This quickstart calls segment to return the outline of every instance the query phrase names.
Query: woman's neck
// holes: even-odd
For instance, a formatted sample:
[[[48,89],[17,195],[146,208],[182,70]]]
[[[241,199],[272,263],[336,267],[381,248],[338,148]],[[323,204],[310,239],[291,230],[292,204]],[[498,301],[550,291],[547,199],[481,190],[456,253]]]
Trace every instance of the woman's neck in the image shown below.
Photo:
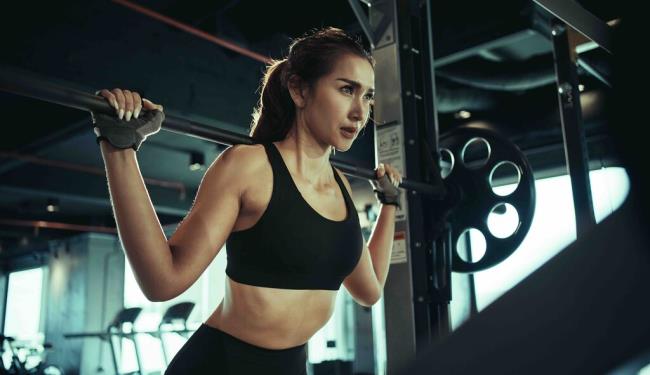
[[[315,185],[319,185],[323,183],[329,183],[332,177],[331,168],[329,160],[332,146],[320,143],[312,136],[296,130],[295,125],[284,139],[275,143],[282,149],[288,167],[305,179]]]

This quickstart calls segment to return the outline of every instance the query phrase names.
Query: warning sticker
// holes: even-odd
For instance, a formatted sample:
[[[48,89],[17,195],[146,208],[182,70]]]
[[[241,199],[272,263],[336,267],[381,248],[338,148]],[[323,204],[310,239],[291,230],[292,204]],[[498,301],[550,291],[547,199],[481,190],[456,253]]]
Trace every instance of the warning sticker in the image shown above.
[[[402,146],[401,137],[402,139],[401,130],[402,130],[400,126],[392,126],[385,128],[377,128],[377,132],[378,152],[380,159],[385,158],[402,158]]]
[[[402,128],[398,123],[397,125],[388,127],[376,128],[377,154],[379,162],[389,164],[397,169],[404,179],[406,176],[404,162],[404,158]],[[402,189],[402,193],[400,197],[400,207],[396,212],[396,221],[401,221],[406,220],[407,211],[406,206],[406,191]]]
[[[394,237],[392,254],[391,255],[391,259],[390,264],[407,263],[406,231],[396,231]]]

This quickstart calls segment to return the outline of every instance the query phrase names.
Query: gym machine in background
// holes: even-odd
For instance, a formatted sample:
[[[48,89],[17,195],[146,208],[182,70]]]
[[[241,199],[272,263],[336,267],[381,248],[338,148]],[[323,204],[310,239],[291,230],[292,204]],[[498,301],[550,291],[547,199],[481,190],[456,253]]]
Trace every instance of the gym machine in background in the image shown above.
[[[568,170],[571,179],[576,213],[577,240],[478,315],[447,337],[434,343],[428,348],[418,348],[418,359],[398,372],[405,374],[465,374],[488,373],[564,374],[587,373],[635,374],[650,362],[650,299],[650,255],[647,229],[649,204],[644,194],[648,186],[646,174],[640,167],[644,148],[634,130],[621,119],[629,108],[641,108],[642,96],[635,96],[633,88],[637,81],[630,74],[643,72],[643,67],[634,58],[630,38],[642,30],[631,18],[625,18],[614,34],[613,30],[573,1],[535,0],[542,7],[552,13],[548,23],[540,28],[553,44],[557,90]],[[614,72],[618,80],[605,80],[613,91],[608,107],[610,131],[614,134],[631,180],[630,194],[621,208],[597,225],[594,219],[590,191],[586,149],[577,82],[575,55],[567,37],[575,29],[614,56]]]
[[[170,334],[177,334],[187,338],[196,330],[187,327],[187,321],[195,305],[193,302],[182,302],[170,306],[165,312],[162,317],[157,330],[153,331],[134,331],[135,322],[143,310],[139,307],[125,308],[119,311],[104,332],[92,332],[70,333],[64,334],[65,339],[92,338],[97,338],[108,343],[110,347],[115,374],[121,374],[120,369],[120,361],[122,350],[122,338],[132,342],[135,351],[136,362],[137,368],[136,373],[143,374],[143,364],[139,344],[137,340],[137,335],[150,335],[158,339],[160,344],[166,367],[169,363],[170,359],[168,355],[168,350],[163,336]],[[180,323],[181,329],[173,328]]]

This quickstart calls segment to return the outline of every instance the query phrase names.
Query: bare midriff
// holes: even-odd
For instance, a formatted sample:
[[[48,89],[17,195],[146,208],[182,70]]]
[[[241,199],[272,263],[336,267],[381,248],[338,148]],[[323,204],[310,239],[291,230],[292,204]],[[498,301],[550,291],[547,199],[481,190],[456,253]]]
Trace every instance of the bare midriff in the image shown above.
[[[207,325],[217,328],[241,340],[260,347],[271,349],[286,349],[304,344],[329,320],[334,310],[336,291],[326,290],[296,290],[269,288],[248,285],[239,283],[226,276],[225,291],[224,299],[206,322]]]

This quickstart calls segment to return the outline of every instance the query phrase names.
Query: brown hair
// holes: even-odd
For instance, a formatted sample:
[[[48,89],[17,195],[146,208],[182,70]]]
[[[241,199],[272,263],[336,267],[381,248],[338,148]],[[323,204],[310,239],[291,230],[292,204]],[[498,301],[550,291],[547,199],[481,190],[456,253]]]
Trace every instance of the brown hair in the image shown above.
[[[313,87],[317,80],[330,73],[337,58],[343,54],[350,53],[367,59],[374,69],[375,62],[372,56],[364,48],[358,39],[354,39],[338,28],[328,27],[318,30],[312,30],[301,37],[293,40],[290,46],[288,55],[285,59],[272,61],[267,68],[261,83],[261,94],[257,106],[254,111],[250,134],[254,143],[267,143],[284,139],[291,128],[295,117],[295,106],[289,93],[287,83],[292,76],[296,76],[309,87]]]

